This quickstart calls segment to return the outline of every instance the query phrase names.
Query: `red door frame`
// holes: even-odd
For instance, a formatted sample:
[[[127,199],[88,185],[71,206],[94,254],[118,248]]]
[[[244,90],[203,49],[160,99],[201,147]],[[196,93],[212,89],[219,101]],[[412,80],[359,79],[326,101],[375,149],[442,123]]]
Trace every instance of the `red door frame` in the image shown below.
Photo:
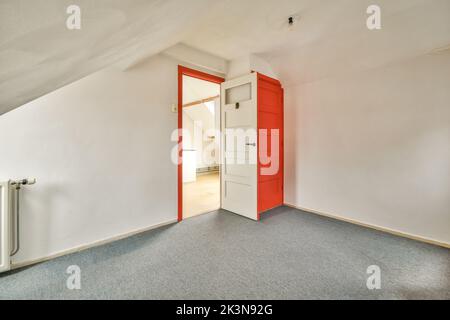
[[[182,125],[183,91],[183,75],[193,77],[198,79],[215,83],[220,84],[226,80],[223,78],[206,73],[179,65],[178,68],[178,127],[179,131],[178,146],[178,153],[180,158],[182,159],[182,136],[181,131],[183,127]],[[183,218],[183,208],[182,204],[183,200],[183,196],[182,189],[183,191],[182,172],[182,164],[179,160],[178,167],[178,221],[181,221]]]

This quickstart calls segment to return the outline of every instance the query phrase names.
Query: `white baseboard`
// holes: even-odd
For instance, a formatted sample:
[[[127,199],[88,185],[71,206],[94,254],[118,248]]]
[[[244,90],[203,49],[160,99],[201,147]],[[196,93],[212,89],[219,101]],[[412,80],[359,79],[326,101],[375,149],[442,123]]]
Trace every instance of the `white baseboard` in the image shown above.
[[[91,248],[99,246],[130,237],[150,230],[158,228],[178,222],[177,218],[161,223],[143,228],[137,229],[133,231],[124,233],[119,235],[96,241],[92,243],[83,245],[68,249],[60,251],[56,253],[37,259],[35,259],[18,263],[11,263],[11,269],[15,269],[38,263],[46,261],[62,256],[82,251]]]
[[[450,243],[448,243],[429,238],[408,233],[388,228],[367,223],[352,219],[347,218],[334,214],[326,213],[315,210],[297,206],[292,204],[284,203],[284,205],[293,208],[310,213],[315,214],[334,219],[373,229],[384,232],[414,240],[423,242],[447,248],[450,248]]]

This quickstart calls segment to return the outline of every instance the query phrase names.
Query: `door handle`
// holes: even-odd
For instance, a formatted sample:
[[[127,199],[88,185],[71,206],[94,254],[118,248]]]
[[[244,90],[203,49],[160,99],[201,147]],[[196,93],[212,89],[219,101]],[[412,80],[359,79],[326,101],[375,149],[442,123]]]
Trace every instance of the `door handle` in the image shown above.
[[[247,146],[254,146],[255,148],[256,144],[257,143],[246,143]]]

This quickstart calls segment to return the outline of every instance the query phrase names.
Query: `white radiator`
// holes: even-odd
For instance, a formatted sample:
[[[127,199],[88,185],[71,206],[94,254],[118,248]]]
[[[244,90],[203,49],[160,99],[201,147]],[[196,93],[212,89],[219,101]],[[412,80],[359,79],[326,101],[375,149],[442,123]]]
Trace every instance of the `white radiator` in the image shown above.
[[[11,239],[11,228],[10,224],[11,216],[11,208],[10,204],[11,196],[11,186],[9,181],[5,182],[0,182],[0,272],[6,271],[10,269],[10,253],[11,247],[10,243]]]

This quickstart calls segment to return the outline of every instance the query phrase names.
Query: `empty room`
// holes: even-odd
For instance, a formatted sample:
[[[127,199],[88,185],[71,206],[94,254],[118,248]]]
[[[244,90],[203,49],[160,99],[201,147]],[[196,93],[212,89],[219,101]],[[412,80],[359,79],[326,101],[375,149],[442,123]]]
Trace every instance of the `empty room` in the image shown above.
[[[84,0],[0,0],[0,300],[171,300],[175,305],[154,304],[160,311],[183,316],[273,315],[282,310],[279,300],[450,300],[450,0]],[[229,300],[222,311],[214,301]]]

